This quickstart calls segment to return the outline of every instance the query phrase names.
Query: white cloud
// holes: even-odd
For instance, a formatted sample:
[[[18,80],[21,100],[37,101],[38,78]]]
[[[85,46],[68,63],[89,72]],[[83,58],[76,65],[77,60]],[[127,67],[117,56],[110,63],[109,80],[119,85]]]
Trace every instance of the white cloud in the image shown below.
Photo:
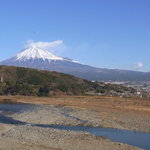
[[[56,48],[57,48],[63,44],[63,41],[62,40],[58,40],[50,42],[44,42],[38,41],[40,42],[35,42],[31,40],[30,40],[26,42],[25,47],[25,48],[32,47],[38,47],[42,49],[44,49],[51,50],[52,48],[52,50]]]
[[[135,62],[135,67],[136,69],[140,69],[144,67],[144,63],[142,62],[137,62],[136,64]]]

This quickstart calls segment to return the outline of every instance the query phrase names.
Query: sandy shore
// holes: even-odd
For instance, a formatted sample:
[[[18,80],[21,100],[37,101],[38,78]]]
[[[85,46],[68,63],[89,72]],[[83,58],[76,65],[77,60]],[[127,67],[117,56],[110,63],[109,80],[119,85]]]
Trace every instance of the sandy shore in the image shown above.
[[[19,121],[37,124],[66,125],[77,126],[81,125],[83,126],[104,127],[133,130],[145,132],[150,132],[150,102],[146,100],[135,100],[118,98],[98,97],[67,97],[45,98],[29,97],[15,96],[17,97],[10,96],[5,97],[0,97],[0,101],[5,101],[9,99],[13,102],[18,102],[40,104],[46,104],[45,106],[41,105],[33,111],[26,111],[22,113],[16,114],[18,113],[7,115]],[[27,125],[15,125],[0,123],[0,150],[21,150],[19,149],[28,150],[39,150],[77,150],[135,150],[139,149],[129,145],[110,141],[106,138],[93,136],[85,132],[69,131],[49,128],[45,128]]]

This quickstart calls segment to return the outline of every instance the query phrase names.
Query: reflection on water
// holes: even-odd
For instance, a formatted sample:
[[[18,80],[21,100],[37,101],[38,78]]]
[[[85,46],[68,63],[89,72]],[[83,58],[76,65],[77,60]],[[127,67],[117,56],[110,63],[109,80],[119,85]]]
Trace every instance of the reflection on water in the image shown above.
[[[63,130],[67,130],[78,131],[87,132],[94,135],[99,136],[103,136],[108,138],[113,141],[125,143],[130,145],[142,148],[146,150],[150,150],[150,133],[134,132],[135,131],[123,130],[107,128],[86,127],[80,126],[64,126],[56,125],[38,124],[30,124],[26,122],[21,122],[23,121],[16,120],[10,117],[5,115],[7,113],[20,113],[27,110],[31,110],[34,111],[34,108],[39,107],[40,107],[39,105],[21,104],[0,104],[0,113],[1,111],[0,118],[0,123],[12,124],[21,125],[27,125],[45,128],[51,128]],[[66,111],[65,114],[66,116]]]
[[[32,110],[34,108],[38,107],[38,105],[28,104],[0,104],[0,112],[4,112],[7,113],[5,112],[10,113],[20,113],[27,110]]]

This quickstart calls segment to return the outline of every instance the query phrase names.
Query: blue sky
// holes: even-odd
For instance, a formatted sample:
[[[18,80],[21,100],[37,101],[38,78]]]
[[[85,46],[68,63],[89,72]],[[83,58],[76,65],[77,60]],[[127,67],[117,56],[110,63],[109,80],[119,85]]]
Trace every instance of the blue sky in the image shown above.
[[[0,61],[13,56],[24,48],[25,43],[30,40],[37,42],[52,42],[58,40],[63,41],[63,44],[54,50],[52,51],[58,55],[68,57],[89,65],[106,68],[113,68],[146,71],[150,71],[150,5],[150,0],[0,0],[0,53],[1,51]]]

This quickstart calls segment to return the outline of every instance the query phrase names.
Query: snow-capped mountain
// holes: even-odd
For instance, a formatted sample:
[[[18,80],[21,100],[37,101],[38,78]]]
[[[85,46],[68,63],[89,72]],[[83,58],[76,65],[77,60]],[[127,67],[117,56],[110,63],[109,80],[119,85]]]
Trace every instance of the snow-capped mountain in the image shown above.
[[[107,80],[119,81],[148,80],[150,81],[150,73],[145,73],[141,72],[124,70],[110,69],[98,68],[85,65],[82,64],[77,61],[67,58],[65,58],[57,56],[46,50],[44,50],[35,46],[32,46],[22,51],[15,56],[9,59],[0,62],[0,65],[17,66],[22,67],[33,68],[42,70],[55,71],[69,74],[77,76],[83,78],[91,80],[102,80],[109,81]]]
[[[47,62],[48,61],[49,63],[53,61],[65,61],[79,63],[79,62],[66,58],[61,57],[57,56],[46,50],[44,50],[40,48],[32,46],[33,47],[30,47],[24,50],[19,53],[14,57],[11,60],[12,61],[16,63],[16,62],[21,61],[19,62],[24,61],[24,62],[27,61],[31,61],[31,59],[34,63],[35,60],[39,60],[39,59]],[[10,61],[10,59],[8,60]]]
[[[60,57],[55,55],[48,51],[34,46],[32,46],[22,51],[15,56],[0,63],[2,65],[7,65],[18,66],[34,68],[41,69],[55,70],[52,66],[52,65],[61,64],[59,63],[71,64],[75,63],[76,64],[80,64],[80,63],[71,59],[67,58]],[[52,68],[48,68],[51,66]]]
[[[34,60],[35,59],[43,59],[43,61],[47,60],[51,61],[52,60],[64,60],[64,59],[53,54],[46,50],[43,50],[39,48],[35,47],[32,47],[28,48],[18,54],[17,54],[15,59],[20,61],[24,61],[32,59]]]
[[[82,65],[80,62],[67,58],[65,58],[57,56],[46,50],[44,50],[40,48],[33,46],[28,48],[22,51],[15,56],[9,59],[5,60],[1,62],[0,61],[0,65],[18,66],[23,67],[34,68],[44,70],[56,71],[60,72],[69,73],[83,67],[86,65]]]

